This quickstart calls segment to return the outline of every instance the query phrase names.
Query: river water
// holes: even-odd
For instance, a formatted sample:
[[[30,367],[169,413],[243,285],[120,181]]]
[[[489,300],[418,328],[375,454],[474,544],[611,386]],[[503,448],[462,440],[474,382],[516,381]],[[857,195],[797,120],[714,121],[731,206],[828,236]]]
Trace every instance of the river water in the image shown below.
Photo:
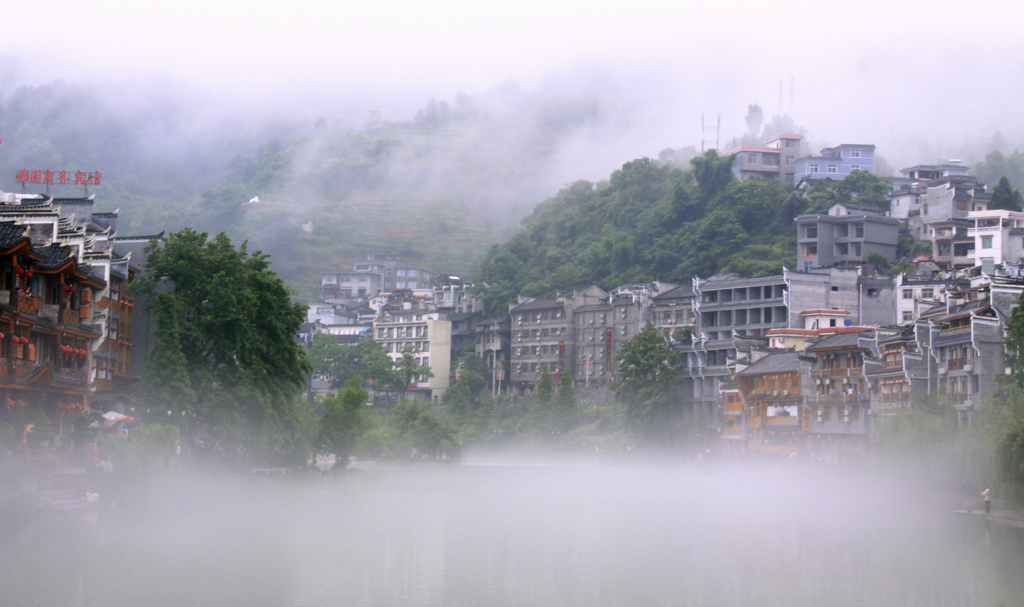
[[[264,479],[176,476],[155,481],[143,497],[126,504],[105,504],[96,516],[40,519],[0,529],[0,605],[51,606],[496,606],[1006,606],[1024,605],[1024,534],[1020,529],[985,523],[980,517],[952,515],[952,503],[910,490],[908,482],[880,481],[868,473],[790,463],[697,465],[620,463],[496,464],[481,461],[462,465],[355,465],[362,471],[312,478]]]

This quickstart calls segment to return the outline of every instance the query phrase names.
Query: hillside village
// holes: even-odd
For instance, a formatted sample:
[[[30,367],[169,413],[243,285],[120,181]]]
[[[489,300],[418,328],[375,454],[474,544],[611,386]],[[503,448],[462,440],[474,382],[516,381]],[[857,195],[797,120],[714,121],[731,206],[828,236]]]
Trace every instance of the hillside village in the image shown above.
[[[518,297],[503,315],[486,317],[479,286],[454,276],[438,276],[385,254],[371,254],[351,268],[322,273],[321,301],[310,307],[305,339],[316,333],[333,334],[343,343],[373,337],[397,360],[405,350],[433,371],[409,392],[439,405],[455,375],[453,357],[470,343],[487,363],[491,393],[531,394],[546,373],[556,381],[569,374],[583,403],[604,403],[610,383],[619,378],[619,347],[651,323],[683,360],[676,396],[685,415],[716,437],[725,452],[825,453],[866,447],[879,418],[906,412],[921,398],[936,398],[956,412],[959,423],[966,428],[1004,373],[1003,342],[1010,316],[1024,288],[1020,272],[1024,251],[1024,213],[989,209],[990,193],[959,161],[909,167],[892,180],[885,205],[836,203],[825,213],[796,216],[798,265],[771,276],[746,277],[733,274],[694,276],[688,284],[654,282],[621,285],[606,291],[596,286],[562,292],[551,298]],[[733,175],[739,179],[774,179],[804,191],[820,180],[840,180],[857,171],[874,173],[874,145],[843,144],[814,155],[801,154],[802,136],[782,134],[759,146],[734,149]],[[901,233],[930,243],[931,253],[896,259]],[[877,268],[879,260],[907,269],[885,274]],[[329,391],[330,377],[318,377],[315,386]]]
[[[319,333],[345,346],[373,338],[396,364],[410,354],[416,367],[430,369],[408,385],[407,395],[443,408],[446,391],[459,376],[458,356],[471,350],[484,361],[491,395],[533,394],[546,376],[572,379],[583,406],[609,403],[611,383],[620,378],[620,347],[651,324],[681,358],[675,397],[684,416],[711,435],[729,452],[820,453],[866,446],[879,418],[907,411],[921,398],[934,397],[956,412],[959,423],[967,428],[1005,370],[1002,347],[1010,316],[1024,289],[1024,212],[988,208],[991,194],[959,161],[944,164],[912,166],[893,179],[884,204],[856,201],[834,203],[826,212],[795,217],[797,266],[769,276],[699,275],[682,284],[657,281],[561,291],[551,298],[517,296],[500,315],[485,314],[486,284],[432,271],[388,253],[371,253],[349,267],[322,270],[318,301],[311,303],[299,340],[308,348]],[[108,426],[144,413],[131,388],[142,376],[152,336],[152,321],[127,287],[144,268],[145,245],[161,235],[118,236],[115,213],[94,212],[93,197],[55,198],[45,194],[5,194],[0,202],[0,330],[0,398],[6,412],[27,409],[38,417],[38,439],[58,446],[72,435],[71,418]],[[805,155],[802,135],[780,134],[759,147],[743,146],[731,151],[733,177],[739,180],[774,180],[805,193],[817,183],[875,171],[875,146],[846,144]],[[897,259],[901,234],[928,242],[932,251]],[[338,378],[314,374],[310,394],[334,393]],[[395,394],[377,392],[375,398],[391,402]],[[84,417],[64,416],[65,411],[90,413]]]

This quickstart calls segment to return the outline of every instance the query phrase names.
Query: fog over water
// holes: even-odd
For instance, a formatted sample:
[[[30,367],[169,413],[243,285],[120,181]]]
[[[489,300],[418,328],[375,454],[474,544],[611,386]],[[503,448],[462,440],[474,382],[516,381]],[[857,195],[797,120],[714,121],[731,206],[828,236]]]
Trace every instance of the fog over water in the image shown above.
[[[103,509],[94,523],[42,521],[0,531],[0,582],[7,605],[76,605],[644,605],[915,606],[1024,604],[1024,581],[1018,574],[1024,551],[1022,530],[986,525],[975,517],[953,516],[950,503],[851,469],[794,462],[661,464],[628,462],[497,463],[473,460],[457,466],[356,464],[362,471],[320,479],[254,480],[235,477],[179,477],[157,483],[144,500]]]

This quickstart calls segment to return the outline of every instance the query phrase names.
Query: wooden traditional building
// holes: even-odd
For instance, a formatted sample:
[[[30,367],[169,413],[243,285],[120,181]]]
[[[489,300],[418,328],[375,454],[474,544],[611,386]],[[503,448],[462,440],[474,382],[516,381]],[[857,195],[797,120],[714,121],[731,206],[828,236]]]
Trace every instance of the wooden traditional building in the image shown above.
[[[71,430],[65,426],[70,415],[93,408],[95,401],[111,402],[110,394],[127,390],[131,368],[132,335],[134,330],[134,302],[126,287],[138,271],[130,265],[130,255],[118,254],[112,241],[117,213],[91,213],[92,198],[61,199],[44,196],[0,194],[0,417],[26,419],[25,409],[43,413],[51,422],[57,442]]]

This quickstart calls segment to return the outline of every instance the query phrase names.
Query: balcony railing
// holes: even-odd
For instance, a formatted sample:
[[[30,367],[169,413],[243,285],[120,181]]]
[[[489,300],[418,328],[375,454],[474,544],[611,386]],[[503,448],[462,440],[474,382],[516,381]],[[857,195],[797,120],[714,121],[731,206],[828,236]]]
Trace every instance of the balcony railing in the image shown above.
[[[947,360],[947,371],[953,371],[962,369],[969,364],[968,359],[964,358],[952,358]]]
[[[811,378],[849,377],[860,376],[863,374],[863,366],[857,366],[855,367],[825,368],[819,369],[811,369],[810,374]]]
[[[881,397],[881,402],[886,403],[903,403],[910,402],[910,393],[884,393],[880,395]]]
[[[857,394],[838,393],[834,394],[817,394],[806,398],[806,403],[830,403],[834,404],[843,403],[856,403],[863,402],[868,399],[866,394]]]
[[[40,299],[38,295],[25,295],[19,294],[16,308],[18,312],[31,314],[35,314],[39,311]]]

